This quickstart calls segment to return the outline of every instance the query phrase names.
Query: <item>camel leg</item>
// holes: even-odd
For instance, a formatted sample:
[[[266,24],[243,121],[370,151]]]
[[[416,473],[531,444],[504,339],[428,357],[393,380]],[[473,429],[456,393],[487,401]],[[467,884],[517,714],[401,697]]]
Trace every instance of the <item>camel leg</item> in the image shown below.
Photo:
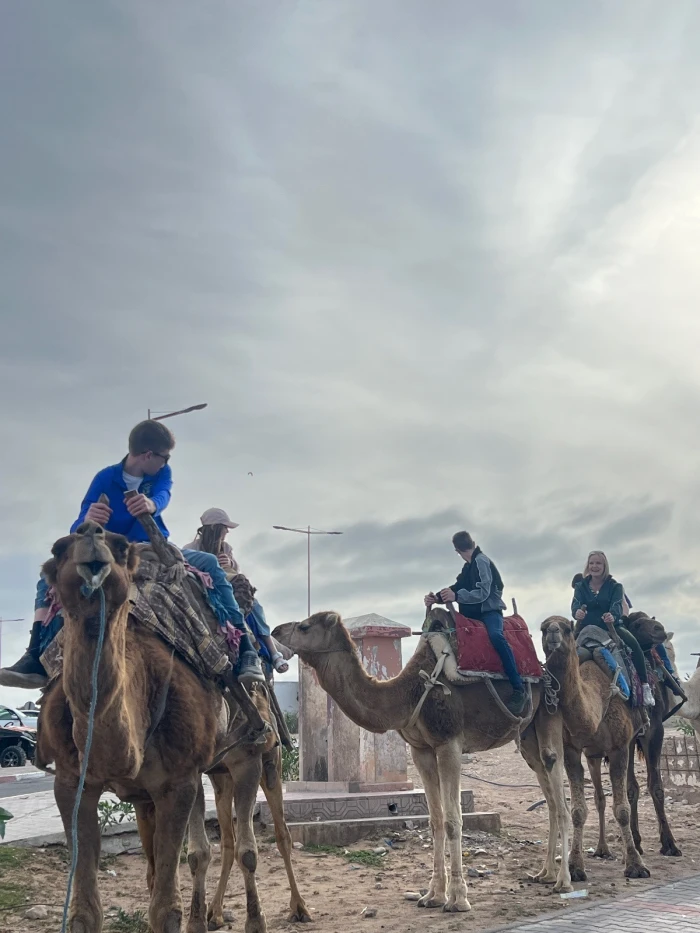
[[[606,825],[605,821],[606,803],[606,798],[602,782],[602,759],[598,757],[587,759],[589,770],[594,788],[594,793],[596,809],[598,814],[599,832],[599,837],[598,846],[593,857],[609,860],[613,860],[614,858],[609,849],[606,837]]]
[[[253,826],[254,809],[262,774],[261,754],[251,754],[235,766],[233,777],[235,809],[236,813],[235,854],[243,875],[245,885],[247,917],[245,927],[245,933],[266,933],[267,927],[257,888],[256,875],[258,855]]]
[[[139,835],[147,862],[147,883],[149,894],[153,895],[153,890],[155,874],[154,844],[155,822],[155,808],[152,801],[135,803],[134,806]]]
[[[206,890],[206,877],[211,858],[211,846],[206,832],[205,815],[205,802],[203,785],[200,777],[195,802],[191,811],[188,829],[188,863],[192,877],[192,897],[189,918],[187,928],[187,933],[206,933],[207,929]]]
[[[101,842],[97,808],[103,786],[86,786],[81,799],[78,817],[78,859],[73,885],[68,924],[69,933],[101,933],[103,926],[103,912],[98,889],[97,879]],[[71,850],[71,824],[77,789],[77,779],[57,773],[54,786],[54,794],[69,845]]]
[[[465,912],[472,909],[468,899],[468,891],[463,872],[462,849],[461,768],[461,757],[462,747],[461,740],[457,739],[437,748],[436,754],[445,823],[445,833],[450,853],[450,876],[447,891],[447,902],[444,906],[444,910],[450,912]]]
[[[232,812],[233,804],[233,777],[228,773],[217,773],[209,775],[214,788],[216,806],[221,838],[221,869],[217,889],[208,911],[209,930],[218,930],[225,925],[223,914],[223,905],[229,878],[235,858],[235,837]]]
[[[535,721],[521,737],[521,753],[537,777],[548,805],[549,827],[547,855],[543,869],[532,879],[539,882],[555,884],[555,891],[571,891],[571,879],[569,873],[569,826],[570,816],[564,788],[564,753],[561,717],[538,713]],[[558,870],[556,862],[556,847],[558,838],[562,839],[562,859]]]
[[[412,747],[411,751],[413,759],[424,785],[430,818],[430,827],[433,838],[433,856],[434,860],[433,871],[428,892],[418,902],[418,907],[436,908],[446,905],[446,890],[447,884],[445,862],[445,830],[442,800],[440,788],[440,778],[435,751],[431,748],[418,748]]]
[[[278,747],[273,755],[276,763],[276,770],[274,786],[270,787],[267,770],[263,770],[262,781],[262,786],[272,814],[277,845],[284,861],[291,893],[289,922],[299,922],[304,923],[311,922],[312,918],[301,894],[298,889],[292,862],[292,838],[285,820],[282,787],[282,773],[281,754]]]
[[[179,865],[182,848],[192,808],[196,798],[199,776],[193,776],[188,783],[171,786],[160,796],[154,799],[155,809],[155,824],[154,847],[155,864],[154,887],[149,910],[149,920],[153,933],[180,933],[182,926],[182,900],[179,883]]]
[[[627,793],[630,806],[630,821],[632,836],[637,850],[640,855],[643,854],[642,842],[639,827],[638,804],[640,794],[640,790],[635,771],[635,760],[636,742],[634,738],[630,744],[629,749],[627,779]]]
[[[568,745],[565,749],[565,765],[571,791],[573,834],[572,847],[569,860],[571,877],[572,881],[578,882],[587,881],[583,853],[583,833],[588,813],[585,797],[584,780],[584,772],[581,750]]]
[[[627,744],[622,748],[616,749],[610,753],[609,760],[610,777],[613,791],[614,814],[621,831],[625,853],[625,877],[632,878],[650,878],[650,873],[644,864],[635,846],[630,827],[630,806],[627,797],[627,778],[629,749]]]
[[[661,846],[660,854],[664,856],[679,857],[682,853],[676,843],[665,813],[665,799],[660,767],[660,760],[662,752],[664,733],[664,727],[659,714],[657,719],[652,715],[651,727],[640,741],[647,769],[647,786],[655,808],[659,829]]]

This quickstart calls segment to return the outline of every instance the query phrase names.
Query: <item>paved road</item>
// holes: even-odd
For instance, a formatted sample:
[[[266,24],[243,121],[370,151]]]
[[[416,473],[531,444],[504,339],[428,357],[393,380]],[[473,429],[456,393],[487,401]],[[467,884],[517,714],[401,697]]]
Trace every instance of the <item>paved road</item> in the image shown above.
[[[631,896],[582,909],[574,909],[545,918],[501,928],[504,933],[548,933],[611,933],[642,933],[653,930],[663,933],[697,933],[700,928],[700,874],[680,881],[643,890]]]
[[[36,778],[23,780],[19,782],[14,781],[5,783],[0,783],[0,798],[14,797],[22,795],[30,795],[45,791],[52,790],[54,780],[53,776],[37,776]]]

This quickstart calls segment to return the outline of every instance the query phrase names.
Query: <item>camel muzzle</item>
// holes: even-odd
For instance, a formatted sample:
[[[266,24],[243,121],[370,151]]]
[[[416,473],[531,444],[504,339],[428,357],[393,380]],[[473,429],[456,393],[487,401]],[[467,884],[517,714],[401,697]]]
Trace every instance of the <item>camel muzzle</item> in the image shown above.
[[[76,569],[78,573],[86,583],[88,588],[94,592],[101,587],[111,571],[111,561],[107,562],[95,560],[76,564]]]

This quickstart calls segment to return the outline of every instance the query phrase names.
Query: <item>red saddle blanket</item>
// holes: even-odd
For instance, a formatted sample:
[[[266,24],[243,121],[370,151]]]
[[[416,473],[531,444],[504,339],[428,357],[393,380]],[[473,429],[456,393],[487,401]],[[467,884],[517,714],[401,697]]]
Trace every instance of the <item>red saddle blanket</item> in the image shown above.
[[[459,671],[505,675],[500,658],[493,646],[483,623],[457,614],[454,617],[457,638]],[[504,617],[504,634],[514,654],[518,671],[522,677],[542,678],[542,666],[537,656],[533,642],[524,619],[518,615]]]

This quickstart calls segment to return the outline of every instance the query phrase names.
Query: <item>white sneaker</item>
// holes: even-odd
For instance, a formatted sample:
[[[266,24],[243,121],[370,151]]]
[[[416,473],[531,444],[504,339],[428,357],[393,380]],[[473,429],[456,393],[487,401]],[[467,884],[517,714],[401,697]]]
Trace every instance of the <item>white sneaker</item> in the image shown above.
[[[655,707],[655,702],[654,697],[649,684],[646,683],[642,685],[643,687],[643,701],[645,706],[650,707]]]

